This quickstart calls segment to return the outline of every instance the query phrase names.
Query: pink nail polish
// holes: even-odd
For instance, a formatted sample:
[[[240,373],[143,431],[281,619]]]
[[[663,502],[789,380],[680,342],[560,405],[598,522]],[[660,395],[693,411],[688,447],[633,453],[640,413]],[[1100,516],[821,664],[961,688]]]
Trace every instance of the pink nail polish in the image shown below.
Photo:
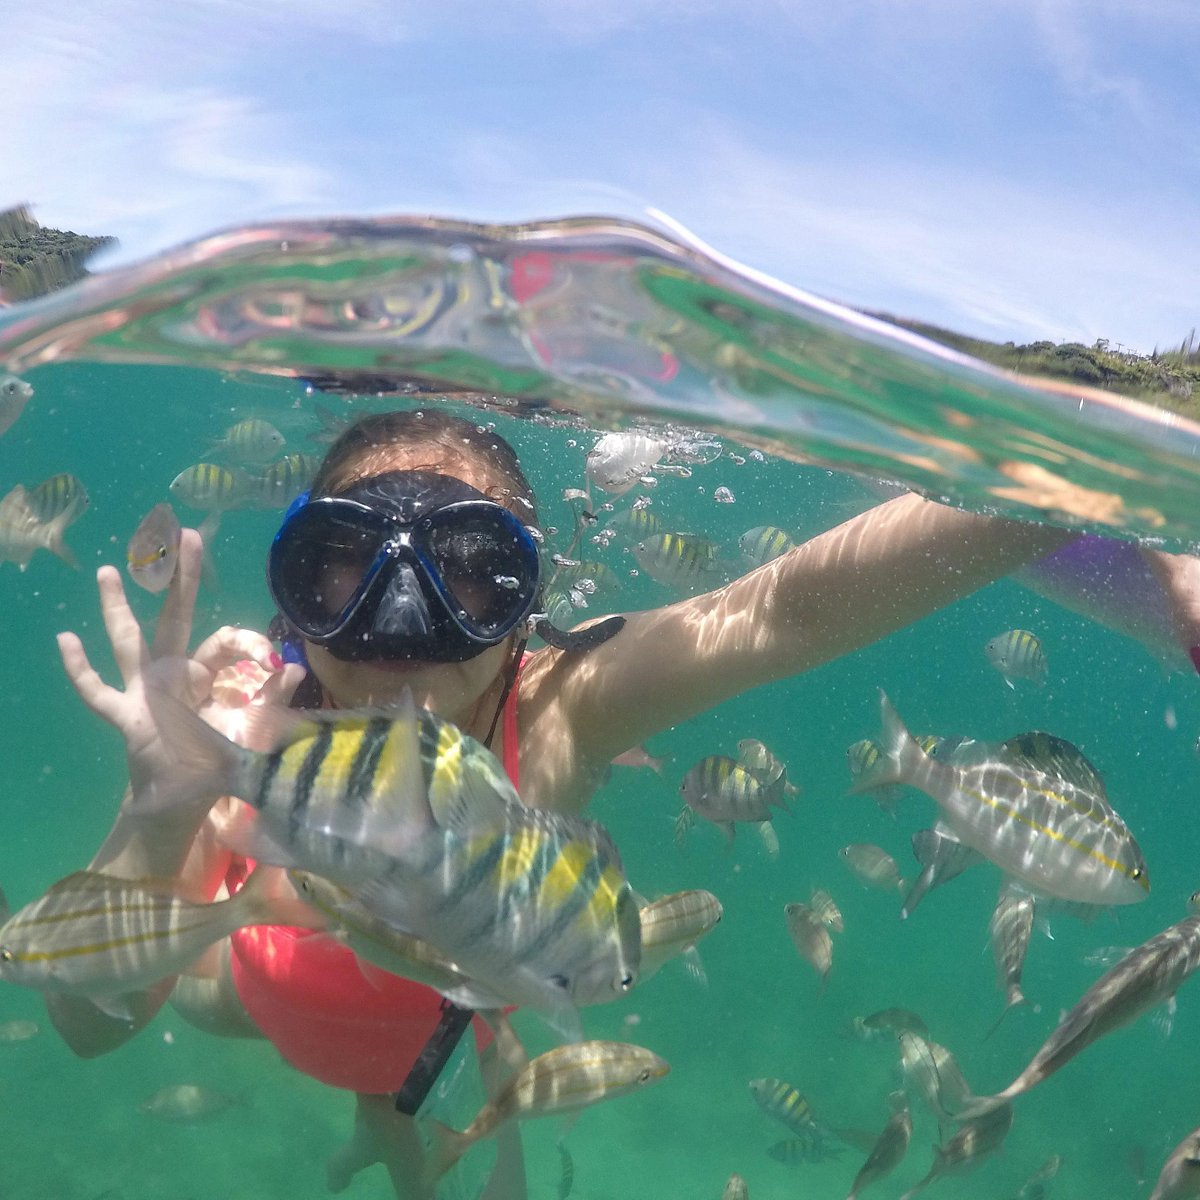
[[[284,661],[278,652],[272,651],[268,660],[272,668],[276,670],[281,670],[284,666]],[[1200,667],[1197,667],[1198,671],[1200,671]]]

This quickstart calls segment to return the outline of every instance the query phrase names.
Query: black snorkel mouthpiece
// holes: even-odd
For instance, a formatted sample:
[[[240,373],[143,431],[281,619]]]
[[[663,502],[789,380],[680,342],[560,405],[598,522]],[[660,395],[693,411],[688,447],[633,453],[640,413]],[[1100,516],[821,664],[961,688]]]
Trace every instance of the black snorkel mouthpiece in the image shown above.
[[[568,653],[590,651],[607,641],[621,631],[626,621],[626,617],[613,615],[578,631],[562,630],[553,625],[547,617],[539,616],[534,623],[533,630],[548,646]]]

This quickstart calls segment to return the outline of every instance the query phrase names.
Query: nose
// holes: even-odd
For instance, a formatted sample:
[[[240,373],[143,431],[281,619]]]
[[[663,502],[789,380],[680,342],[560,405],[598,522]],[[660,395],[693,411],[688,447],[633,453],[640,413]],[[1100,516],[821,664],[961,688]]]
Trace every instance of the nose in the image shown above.
[[[428,609],[415,573],[409,563],[399,562],[394,568],[384,596],[379,606],[372,629],[373,633],[405,636],[421,636],[431,633],[431,623]]]

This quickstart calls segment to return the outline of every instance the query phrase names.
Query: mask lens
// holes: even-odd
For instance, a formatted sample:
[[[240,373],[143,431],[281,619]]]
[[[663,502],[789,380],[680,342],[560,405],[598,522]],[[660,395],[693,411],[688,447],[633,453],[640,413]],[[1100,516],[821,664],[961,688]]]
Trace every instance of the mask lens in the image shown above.
[[[386,533],[366,513],[345,512],[317,503],[300,510],[281,531],[272,548],[270,579],[273,594],[283,613],[303,633],[312,637],[328,636],[345,622],[376,573]]]
[[[537,551],[515,517],[510,522],[496,510],[471,512],[466,505],[447,511],[445,518],[431,522],[424,545],[454,611],[475,633],[487,636],[508,626],[528,609],[537,585]]]

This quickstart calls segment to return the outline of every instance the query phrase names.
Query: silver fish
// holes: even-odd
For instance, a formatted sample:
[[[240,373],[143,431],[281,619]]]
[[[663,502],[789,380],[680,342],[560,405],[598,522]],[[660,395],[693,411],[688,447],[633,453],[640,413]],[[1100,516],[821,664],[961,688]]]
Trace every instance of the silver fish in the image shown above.
[[[901,1032],[909,1031],[925,1037],[928,1033],[927,1025],[919,1015],[905,1008],[893,1007],[870,1014],[865,1017],[857,1017],[850,1020],[849,1033],[860,1040],[867,1041],[880,1040],[886,1037],[897,1038]]]
[[[844,932],[843,916],[838,906],[828,892],[822,889],[814,889],[810,898],[809,905],[812,911],[825,926],[835,932]]]
[[[978,852],[961,842],[943,826],[938,825],[931,829],[920,830],[913,834],[911,841],[914,854],[922,868],[905,898],[900,913],[902,919],[906,919],[929,892],[955,878],[970,866],[985,860]]]
[[[640,977],[643,981],[656,973],[666,961],[679,955],[687,956],[693,974],[702,977],[695,948],[698,941],[709,933],[722,918],[723,908],[719,900],[709,892],[701,890],[689,890],[672,894],[642,905],[639,911],[641,931],[641,954]]]
[[[73,523],[89,508],[90,500],[85,487],[77,477],[69,473],[60,473],[48,478],[28,492],[30,506],[39,522],[45,524],[65,515],[67,526]]]
[[[579,1110],[593,1104],[637,1091],[665,1077],[671,1068],[663,1059],[647,1049],[621,1042],[589,1041],[560,1046],[533,1059],[503,1085],[493,1098],[487,1102],[467,1128],[459,1133],[435,1121],[431,1122],[433,1145],[425,1176],[428,1183],[441,1177],[474,1143],[493,1134],[504,1122]]]
[[[610,494],[620,495],[626,492],[659,461],[669,446],[665,440],[637,432],[618,432],[603,435],[587,454],[585,470],[588,479]]]
[[[1090,904],[1109,905],[1134,903],[1144,899],[1149,889],[1145,862],[1137,842],[1105,796],[1102,785],[1097,789],[1039,769],[1033,759],[1012,754],[981,764],[960,768],[927,756],[909,733],[884,694],[880,693],[884,731],[880,760],[855,788],[898,782],[914,785],[934,799],[955,836],[1037,893]]]
[[[39,990],[87,997],[109,1014],[127,1020],[130,1012],[123,997],[189,967],[206,948],[246,925],[287,923],[291,908],[271,891],[275,875],[261,867],[231,899],[204,905],[181,898],[170,883],[135,882],[89,871],[76,872],[57,883],[43,896],[15,913],[0,929],[0,979]]]
[[[6,433],[19,418],[29,400],[34,394],[34,388],[22,378],[9,374],[0,374],[0,436]]]
[[[159,593],[168,586],[174,574],[178,561],[182,530],[180,523],[169,503],[161,502],[153,507],[143,518],[129,541],[127,549],[127,566],[130,576],[142,587],[152,593]]]
[[[870,795],[882,811],[894,816],[899,802],[901,789],[895,785],[870,786],[869,781],[870,774],[879,762],[880,748],[873,739],[861,739],[847,747],[846,755],[853,785],[851,790]],[[863,783],[864,775],[869,780]]]
[[[738,545],[746,564],[753,568],[760,567],[795,548],[796,543],[785,531],[773,526],[759,526],[748,530],[739,537]]]
[[[249,489],[246,476],[222,466],[209,463],[198,463],[187,468],[176,476],[168,487],[173,496],[187,506],[210,512],[222,512],[237,507],[246,501]]]
[[[304,453],[291,453],[272,463],[260,472],[248,476],[246,484],[249,499],[255,508],[272,510],[286,508],[298,495],[309,487],[319,468],[321,460],[317,456]]]
[[[284,436],[272,425],[264,420],[251,418],[243,420],[228,428],[212,447],[214,451],[222,452],[229,460],[243,464],[258,464],[268,462],[277,455],[285,443]]]
[[[821,978],[823,991],[831,968],[833,951],[832,939],[824,923],[808,904],[793,903],[785,906],[785,913],[788,930],[797,951],[817,972]]]
[[[190,1124],[210,1119],[220,1115],[236,1105],[244,1103],[244,1098],[199,1085],[189,1084],[175,1084],[162,1088],[139,1105],[139,1111],[171,1123]]]
[[[792,796],[799,794],[800,788],[788,782],[785,764],[762,742],[756,739],[741,739],[737,745],[739,760],[743,766],[758,776],[766,786],[779,785],[785,795]]]
[[[1024,962],[1033,928],[1035,903],[1033,897],[1022,889],[1007,885],[1001,889],[989,926],[991,947],[997,971],[998,984],[1005,992],[1005,1008],[994,1026],[993,1031],[1011,1008],[1026,1003],[1021,984]]]
[[[908,884],[901,877],[896,863],[890,854],[874,844],[851,844],[839,849],[839,855],[863,885],[886,891],[905,890]]]
[[[1200,1195],[1200,1127],[1188,1134],[1170,1153],[1161,1171],[1149,1200],[1186,1200]]]
[[[902,1065],[906,1079],[913,1084],[933,1114],[942,1122],[955,1120],[972,1100],[972,1092],[953,1055],[944,1047],[907,1028],[898,1034]]]
[[[1172,998],[1179,987],[1200,964],[1200,916],[1189,916],[1138,946],[1086,991],[1077,1004],[1061,1019],[1058,1026],[1015,1081],[994,1098],[980,1098],[976,1106],[982,1111],[994,1100],[1007,1101],[1030,1090],[1098,1039],[1130,1022],[1145,1011]]]
[[[1026,681],[1040,687],[1045,683],[1048,667],[1047,660],[1040,641],[1034,634],[1026,630],[1015,629],[1000,634],[989,640],[985,646],[985,653],[992,666],[1001,673],[1009,687],[1015,687],[1014,681]]]
[[[1011,1127],[1013,1116],[1012,1105],[1005,1104],[964,1124],[944,1146],[935,1147],[933,1163],[927,1175],[902,1196],[900,1200],[909,1200],[938,1178],[947,1175],[965,1173],[974,1169],[988,1156],[1000,1148]]]
[[[632,553],[641,570],[658,582],[670,586],[694,590],[719,584],[724,569],[717,544],[707,539],[686,533],[662,532],[645,538],[631,546]]]
[[[727,1181],[722,1193],[722,1200],[749,1200],[749,1191],[747,1183],[741,1175],[734,1173]]]
[[[794,1087],[782,1079],[766,1077],[749,1081],[748,1087],[755,1101],[762,1111],[785,1126],[793,1135],[804,1136],[814,1127],[815,1120],[811,1107],[805,1097]]]
[[[906,1104],[899,1104],[886,1124],[863,1166],[856,1175],[846,1200],[855,1200],[861,1191],[871,1184],[889,1175],[907,1154],[913,1127],[911,1112]]]
[[[730,843],[733,839],[735,822],[760,823],[771,819],[770,807],[786,808],[780,783],[765,784],[756,774],[728,756],[711,754],[690,769],[684,777],[679,790],[686,804],[699,816],[717,825]]]
[[[73,553],[64,540],[64,533],[71,520],[71,512],[65,511],[49,522],[40,521],[32,506],[29,494],[23,486],[18,484],[0,500],[0,562],[13,561],[24,572],[35,550],[44,548],[72,567],[78,568],[78,563]]]

